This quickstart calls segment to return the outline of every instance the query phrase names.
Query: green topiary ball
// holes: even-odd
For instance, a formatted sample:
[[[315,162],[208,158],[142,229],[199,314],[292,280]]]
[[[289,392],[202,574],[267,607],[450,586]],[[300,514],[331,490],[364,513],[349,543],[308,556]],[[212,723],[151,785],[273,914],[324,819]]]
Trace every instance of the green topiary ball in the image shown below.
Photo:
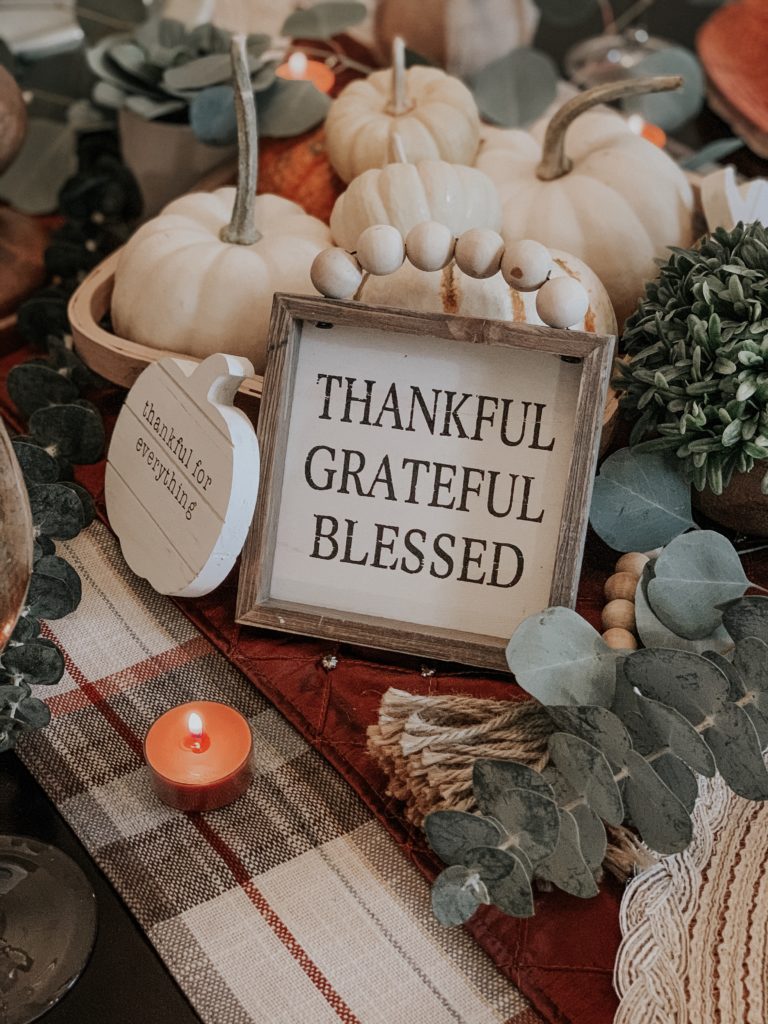
[[[731,232],[719,227],[695,249],[675,249],[656,280],[648,284],[636,312],[628,319],[623,341],[629,358],[615,383],[621,394],[620,406],[635,420],[630,443],[634,444],[651,435],[642,448],[673,451],[682,461],[695,488],[721,494],[735,472],[749,472],[757,462],[768,458],[768,229],[760,223],[738,224]],[[762,482],[763,493],[768,493],[768,472]]]

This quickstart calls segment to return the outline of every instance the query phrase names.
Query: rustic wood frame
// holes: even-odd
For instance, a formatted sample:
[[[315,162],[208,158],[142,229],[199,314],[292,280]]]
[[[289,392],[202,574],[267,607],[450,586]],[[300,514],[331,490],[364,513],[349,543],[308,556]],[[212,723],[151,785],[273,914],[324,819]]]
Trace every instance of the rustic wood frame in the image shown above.
[[[261,454],[261,482],[255,515],[244,551],[239,583],[236,620],[243,624],[325,638],[492,669],[507,670],[504,640],[486,635],[371,616],[271,598],[270,592],[289,426],[302,326],[304,320],[465,341],[469,343],[535,350],[583,362],[574,425],[574,438],[550,594],[550,605],[575,605],[604,406],[611,369],[615,337],[476,318],[414,312],[311,297],[277,294],[273,303],[267,366],[258,425]]]

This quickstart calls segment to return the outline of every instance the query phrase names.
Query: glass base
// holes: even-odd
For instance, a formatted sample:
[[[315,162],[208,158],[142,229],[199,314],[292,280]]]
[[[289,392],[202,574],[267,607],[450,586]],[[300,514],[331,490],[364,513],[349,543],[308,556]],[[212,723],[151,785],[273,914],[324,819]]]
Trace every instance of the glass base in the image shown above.
[[[0,835],[0,1023],[5,1024],[28,1024],[41,1016],[70,989],[82,972],[91,954],[96,934],[96,903],[95,896],[83,872],[69,857],[56,848],[27,837]]]
[[[585,40],[569,50],[565,56],[564,63],[567,76],[574,85],[586,89],[605,83],[620,81],[630,77],[633,69],[643,58],[674,45],[667,40],[650,36],[644,29],[632,28],[619,35],[602,35]]]

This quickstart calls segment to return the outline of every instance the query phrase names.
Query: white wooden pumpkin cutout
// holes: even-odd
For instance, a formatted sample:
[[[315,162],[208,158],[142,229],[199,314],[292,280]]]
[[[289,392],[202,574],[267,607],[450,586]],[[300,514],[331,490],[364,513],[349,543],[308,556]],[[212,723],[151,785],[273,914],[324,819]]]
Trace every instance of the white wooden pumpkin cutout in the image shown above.
[[[241,380],[253,374],[253,366],[246,358],[216,353],[200,363],[171,357],[157,361],[142,372],[129,393],[118,418],[109,449],[105,481],[105,497],[110,524],[119,539],[126,562],[136,574],[145,578],[159,593],[190,598],[208,593],[224,580],[242,549],[254,512],[259,480],[259,450],[254,428],[246,415],[231,405]]]

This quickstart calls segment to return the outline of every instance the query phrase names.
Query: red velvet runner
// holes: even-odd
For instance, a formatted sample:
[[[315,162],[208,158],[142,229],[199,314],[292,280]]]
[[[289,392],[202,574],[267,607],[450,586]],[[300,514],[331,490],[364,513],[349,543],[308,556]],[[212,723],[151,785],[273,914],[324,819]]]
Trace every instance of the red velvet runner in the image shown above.
[[[289,721],[338,769],[424,874],[432,878],[441,865],[426,847],[422,833],[402,820],[397,802],[384,795],[386,780],[366,751],[366,727],[377,719],[380,696],[390,685],[415,693],[461,693],[502,698],[520,698],[522,691],[505,677],[452,666],[430,665],[427,672],[413,659],[239,626],[233,623],[237,578],[235,571],[216,592],[202,599],[177,601],[178,606],[245,675],[277,706]],[[557,891],[537,897],[535,918],[515,921],[492,908],[481,908],[467,927],[473,936],[548,1021],[559,1024],[611,1024],[618,1003],[611,984],[614,960],[620,939],[618,920],[620,888],[608,880],[595,900],[582,901]],[[612,570],[615,555],[590,535],[580,589],[578,610],[597,627],[602,603],[602,584]],[[0,360],[0,409],[9,421],[20,425],[3,386],[10,366],[32,355],[21,349]],[[103,517],[103,464],[78,470],[78,479],[92,492]],[[123,395],[115,389],[96,396],[110,427]],[[768,554],[745,558],[745,568],[752,579],[768,579]],[[323,668],[324,655],[333,653],[339,659],[333,669]]]

